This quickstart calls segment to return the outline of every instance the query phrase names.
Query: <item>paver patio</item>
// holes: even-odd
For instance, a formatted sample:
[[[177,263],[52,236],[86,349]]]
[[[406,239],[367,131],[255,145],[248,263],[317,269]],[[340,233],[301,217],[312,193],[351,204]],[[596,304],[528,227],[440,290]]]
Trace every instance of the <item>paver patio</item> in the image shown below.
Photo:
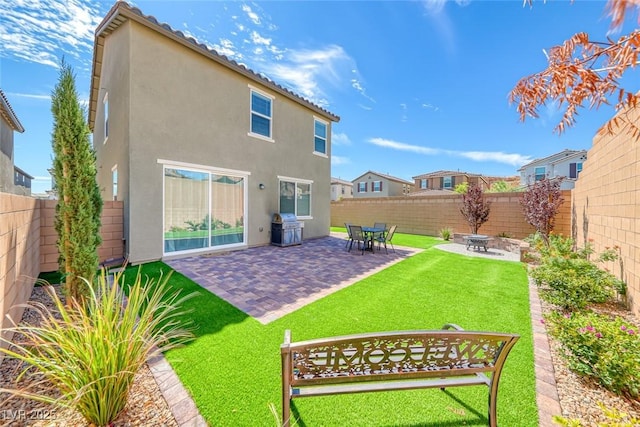
[[[281,247],[267,245],[239,251],[224,252],[220,254],[195,256],[165,261],[174,269],[264,324],[268,323],[320,298],[339,290],[421,251],[421,249],[397,247],[395,253],[390,250],[388,254],[384,251],[366,252],[362,255],[355,247],[349,253],[345,248],[346,239],[339,237],[329,236],[321,238],[305,240],[302,245]]]

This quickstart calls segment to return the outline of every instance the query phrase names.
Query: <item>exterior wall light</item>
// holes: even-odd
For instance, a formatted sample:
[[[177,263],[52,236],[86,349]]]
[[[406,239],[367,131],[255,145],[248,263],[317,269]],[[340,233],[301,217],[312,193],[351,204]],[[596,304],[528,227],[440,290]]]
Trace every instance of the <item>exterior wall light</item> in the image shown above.
[[[259,189],[262,190],[266,189],[265,188],[265,185],[262,183],[259,184]]]

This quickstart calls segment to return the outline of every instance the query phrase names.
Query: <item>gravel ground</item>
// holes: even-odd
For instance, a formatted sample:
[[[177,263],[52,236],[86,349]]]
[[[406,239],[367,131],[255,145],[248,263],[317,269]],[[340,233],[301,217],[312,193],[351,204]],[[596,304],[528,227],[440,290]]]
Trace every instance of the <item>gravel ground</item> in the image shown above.
[[[135,377],[126,407],[112,425],[114,427],[123,426],[178,426],[149,368],[145,364]],[[78,413],[71,409],[60,408],[26,399],[13,397],[6,393],[0,393],[0,426],[33,426],[46,427],[90,426]],[[23,368],[22,363],[5,357],[0,366],[0,388],[6,388],[11,389],[23,387],[39,381],[42,377],[35,373],[16,383],[16,377]],[[53,306],[52,300],[43,287],[35,287],[30,300],[43,303],[52,310]],[[35,310],[26,308],[22,320],[23,324],[37,325],[40,319]],[[14,342],[20,340],[20,336],[14,336]],[[60,287],[56,285],[56,290],[60,296]],[[45,390],[45,385],[39,390]],[[52,390],[50,395],[55,395]]]

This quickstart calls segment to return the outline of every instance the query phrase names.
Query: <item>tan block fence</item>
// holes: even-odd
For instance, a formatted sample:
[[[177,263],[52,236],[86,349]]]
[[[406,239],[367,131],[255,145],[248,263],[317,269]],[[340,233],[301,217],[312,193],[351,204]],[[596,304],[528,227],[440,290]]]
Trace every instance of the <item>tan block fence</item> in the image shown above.
[[[443,228],[447,227],[454,233],[470,233],[470,228],[460,212],[462,205],[462,196],[458,194],[447,195],[406,197],[346,199],[331,203],[331,225],[341,227],[347,222],[358,225],[372,225],[376,222],[384,222],[388,225],[398,225],[397,231],[403,233],[438,236]],[[485,194],[486,198],[491,204],[489,219],[479,228],[479,233],[492,236],[504,235],[517,239],[523,239],[536,231],[525,220],[519,200],[522,196],[521,192]],[[555,231],[567,236],[571,236],[571,191],[563,191],[562,195],[565,201],[556,217]]]
[[[7,316],[19,320],[24,309],[17,305],[28,301],[35,282],[40,272],[58,271],[58,253],[56,245],[57,235],[54,226],[55,207],[57,202],[52,200],[42,200],[0,192],[0,325],[3,329],[9,326],[11,322]],[[102,218],[101,234],[103,241],[97,252],[101,262],[111,258],[121,258],[124,252],[123,241],[123,202],[109,201],[104,203]]]

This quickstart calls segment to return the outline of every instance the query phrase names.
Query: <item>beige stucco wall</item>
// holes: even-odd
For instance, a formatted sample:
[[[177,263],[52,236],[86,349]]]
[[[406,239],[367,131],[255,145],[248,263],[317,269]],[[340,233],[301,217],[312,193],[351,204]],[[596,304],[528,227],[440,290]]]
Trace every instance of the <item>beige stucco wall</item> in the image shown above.
[[[135,263],[161,258],[163,249],[163,165],[157,161],[161,159],[200,167],[219,168],[250,172],[247,181],[248,214],[245,220],[249,246],[268,244],[272,215],[278,211],[279,196],[278,175],[312,181],[312,220],[305,220],[305,237],[323,236],[329,233],[330,173],[330,158],[313,154],[314,112],[253,82],[256,88],[273,96],[273,143],[248,135],[250,120],[250,88],[248,79],[145,27],[128,21],[106,38],[101,85],[109,91],[110,119],[110,135],[107,143],[97,152],[101,171],[99,181],[108,199],[112,164],[118,161],[119,187],[129,187],[120,195],[125,204],[125,230],[130,260]],[[99,104],[94,132],[100,136],[99,125],[103,120]],[[123,151],[129,151],[128,175],[120,173],[127,158]],[[129,63],[126,67],[115,64],[123,58]],[[124,99],[122,108],[115,102],[120,95]],[[257,188],[260,183],[265,185],[264,191]],[[114,80],[113,75],[123,76]]]
[[[354,224],[371,225],[375,222],[384,222],[389,226],[396,223],[399,232],[425,235],[438,236],[441,230],[446,227],[457,233],[470,233],[469,226],[460,213],[462,195],[456,194],[451,195],[429,196],[395,197],[383,199],[349,199],[331,203],[331,225],[341,227],[347,222]],[[491,204],[489,220],[481,226],[479,233],[493,236],[506,233],[513,238],[521,239],[533,233],[534,229],[525,221],[519,201],[522,193],[514,192],[510,193],[498,193],[484,195]],[[565,200],[556,218],[555,231],[566,236],[571,236],[571,195],[568,190],[562,193]]]
[[[14,162],[13,158],[14,152],[14,138],[13,131],[7,122],[0,116],[0,192],[10,193],[14,193]]]
[[[606,267],[627,283],[629,302],[636,316],[640,315],[640,144],[627,133],[625,128],[616,131],[616,135],[608,135],[602,131],[596,135],[573,192],[574,235],[580,247],[590,240],[598,254],[606,248],[618,246],[621,258],[619,262],[610,262]],[[639,109],[626,117],[637,122],[640,115]]]
[[[39,267],[40,218],[39,201],[33,198],[4,193],[0,193],[0,327],[4,328],[9,327],[11,323],[7,316],[9,316],[17,322],[21,319],[24,308],[18,305],[27,301],[31,294],[33,286],[40,272]],[[4,338],[10,339],[10,335],[5,335]]]

